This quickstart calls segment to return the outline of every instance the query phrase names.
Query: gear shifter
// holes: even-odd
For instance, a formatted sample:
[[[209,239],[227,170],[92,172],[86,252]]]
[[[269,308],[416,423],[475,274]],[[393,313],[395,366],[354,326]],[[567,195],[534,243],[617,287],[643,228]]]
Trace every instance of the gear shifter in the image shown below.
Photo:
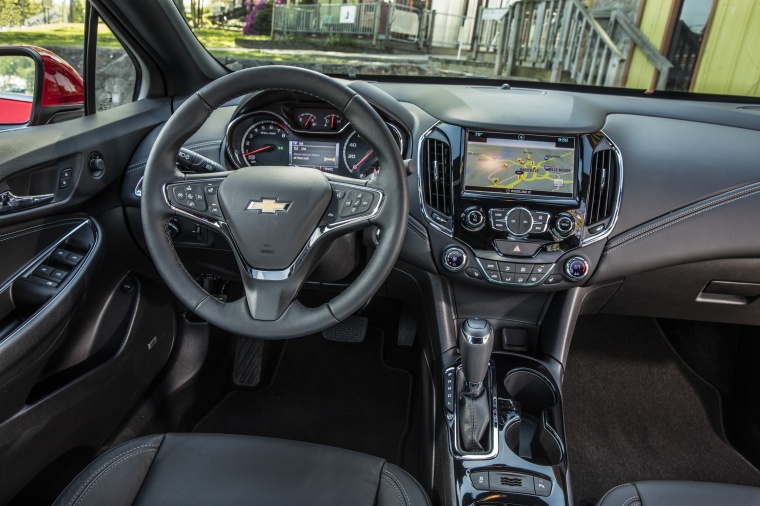
[[[470,318],[463,323],[460,329],[458,339],[462,362],[462,380],[459,391],[459,432],[462,449],[469,452],[483,452],[484,448],[481,442],[491,419],[489,398],[483,386],[488,370],[490,357],[493,347],[493,328],[486,320],[477,318]]]

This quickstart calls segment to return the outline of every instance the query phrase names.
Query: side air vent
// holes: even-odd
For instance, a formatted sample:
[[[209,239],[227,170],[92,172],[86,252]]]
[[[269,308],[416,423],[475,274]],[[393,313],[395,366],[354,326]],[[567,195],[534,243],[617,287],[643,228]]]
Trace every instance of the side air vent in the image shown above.
[[[610,217],[613,213],[617,193],[619,168],[616,153],[610,149],[604,149],[594,153],[592,158],[590,180],[587,203],[586,225],[593,229],[596,224]]]
[[[427,138],[423,150],[423,169],[424,173],[423,188],[424,201],[426,205],[449,218],[453,212],[452,177],[450,145],[444,141],[433,138]]]

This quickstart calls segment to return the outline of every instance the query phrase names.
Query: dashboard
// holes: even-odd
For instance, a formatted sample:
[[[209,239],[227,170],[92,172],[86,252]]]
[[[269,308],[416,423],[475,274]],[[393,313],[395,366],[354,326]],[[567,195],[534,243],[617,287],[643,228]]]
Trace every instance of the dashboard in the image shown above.
[[[618,294],[607,305],[619,313],[642,313],[687,318],[699,315],[704,300],[746,300],[748,308],[755,301],[740,294],[703,294],[714,280],[724,290],[738,290],[731,283],[755,280],[744,258],[754,258],[760,249],[759,235],[738,231],[756,211],[760,194],[756,160],[760,158],[757,110],[735,104],[604,95],[591,93],[461,83],[402,83],[353,80],[346,83],[369,102],[386,122],[404,159],[411,160],[415,169],[409,176],[409,228],[399,260],[450,281],[460,304],[483,299],[479,294],[538,296],[581,286],[613,285]],[[333,106],[306,96],[277,90],[250,95],[216,111],[184,147],[215,162],[221,171],[260,165],[303,166],[358,179],[373,179],[381,169],[367,144]],[[123,199],[128,206],[140,206],[136,187],[155,132],[134,155],[124,182]],[[202,230],[184,228],[177,239],[186,253],[195,248],[227,248]],[[710,312],[730,322],[758,320],[742,314],[743,305],[726,303]],[[328,282],[338,281],[352,266],[333,261]],[[362,237],[361,243],[371,247],[376,235]],[[686,299],[678,290],[689,283]],[[538,312],[520,317],[533,322]]]

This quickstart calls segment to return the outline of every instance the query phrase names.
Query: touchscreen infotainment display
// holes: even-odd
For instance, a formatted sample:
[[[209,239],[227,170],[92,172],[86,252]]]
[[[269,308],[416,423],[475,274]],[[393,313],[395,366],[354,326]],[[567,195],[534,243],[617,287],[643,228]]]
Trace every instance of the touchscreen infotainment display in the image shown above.
[[[510,134],[470,131],[468,135],[467,153],[464,179],[465,191],[502,194],[570,198],[574,197],[576,177],[575,137],[557,137],[523,134]]]

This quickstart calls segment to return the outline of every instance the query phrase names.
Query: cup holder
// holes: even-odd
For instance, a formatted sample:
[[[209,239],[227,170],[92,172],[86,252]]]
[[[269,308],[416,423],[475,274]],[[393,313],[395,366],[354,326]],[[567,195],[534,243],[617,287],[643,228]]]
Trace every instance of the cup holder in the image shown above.
[[[562,448],[559,438],[551,427],[542,420],[524,413],[519,419],[515,419],[507,426],[505,439],[508,447],[521,458],[537,465],[550,466],[561,464],[562,459]]]
[[[563,454],[561,442],[555,431],[547,422],[546,412],[557,404],[558,400],[557,392],[547,378],[538,372],[528,368],[518,368],[510,371],[505,378],[504,385],[510,397],[519,403],[520,411],[520,417],[515,419],[507,426],[505,438],[507,446],[517,455],[523,459],[538,465],[552,466],[561,463]]]

